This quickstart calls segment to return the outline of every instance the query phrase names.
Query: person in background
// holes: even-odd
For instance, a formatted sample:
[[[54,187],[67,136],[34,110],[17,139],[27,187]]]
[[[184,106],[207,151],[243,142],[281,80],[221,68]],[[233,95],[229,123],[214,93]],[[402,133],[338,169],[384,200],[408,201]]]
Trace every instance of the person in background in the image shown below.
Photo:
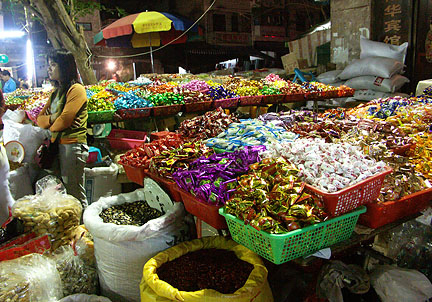
[[[86,92],[84,86],[77,82],[78,78],[77,68],[73,55],[69,52],[65,50],[55,50],[48,57],[48,71],[49,77],[55,88],[47,103],[42,110],[37,119],[38,126],[50,130],[52,135],[51,139],[52,143],[59,136],[59,154],[53,165],[55,174],[61,178],[68,193],[80,200],[84,208],[87,206],[84,184],[84,167],[88,157],[87,134],[87,121],[88,117]]]
[[[3,86],[3,92],[5,93],[9,93],[15,91],[17,87],[15,81],[12,79],[10,74],[8,70],[4,70],[1,72],[1,76],[2,80],[6,83]]]
[[[6,106],[3,94],[1,90],[0,88],[0,120],[6,110]]]

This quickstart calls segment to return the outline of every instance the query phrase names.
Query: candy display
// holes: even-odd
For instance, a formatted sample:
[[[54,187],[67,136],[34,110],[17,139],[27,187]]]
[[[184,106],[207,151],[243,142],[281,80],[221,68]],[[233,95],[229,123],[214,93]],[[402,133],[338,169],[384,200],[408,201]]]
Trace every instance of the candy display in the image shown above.
[[[415,170],[423,175],[427,180],[432,180],[432,155],[431,151],[432,145],[432,133],[424,133],[417,135],[413,136],[415,144],[415,146],[408,151],[408,155],[410,155],[410,162],[415,165]]]
[[[256,120],[241,120],[241,123],[231,123],[227,129],[216,137],[206,140],[206,145],[209,146],[231,151],[243,146],[258,145],[271,144],[280,141],[291,141],[296,139],[297,135],[291,132],[286,131],[284,128],[274,125],[270,122],[266,123]]]
[[[151,107],[154,105],[149,101],[144,99],[138,96],[132,91],[127,91],[129,92],[124,92],[119,94],[119,96],[115,99],[114,104],[115,108],[118,109],[133,109],[140,108]]]
[[[221,85],[219,86],[213,86],[209,87],[209,89],[208,93],[211,98],[211,99],[216,100],[223,99],[227,99],[237,97],[239,96],[236,93],[226,89],[222,86]]]
[[[183,141],[180,135],[170,134],[162,139],[156,140],[149,143],[145,143],[130,150],[120,157],[119,164],[127,165],[132,167],[136,167],[148,169],[150,165],[150,161],[153,156],[160,155],[162,151],[168,150],[174,148],[178,148],[183,142]]]
[[[300,175],[304,181],[326,192],[335,192],[359,182],[373,175],[383,171],[385,167],[385,163],[381,161],[377,163],[375,160],[366,158],[359,148],[346,143],[337,144],[331,143],[327,143],[323,140],[319,139],[299,139],[294,142],[287,142],[280,144],[275,144],[269,145],[267,150],[261,155],[268,158],[275,158],[282,156],[292,163],[296,165],[300,171]]]
[[[227,152],[219,154],[214,154],[207,158],[200,158],[190,164],[188,170],[179,170],[173,174],[173,178],[179,186],[181,188],[193,194],[201,200],[214,205],[219,205],[223,204],[228,200],[231,193],[237,185],[237,176],[246,173],[250,165],[259,161],[259,153],[265,150],[265,146],[254,146],[252,147],[245,147],[244,149],[231,153]]]
[[[239,184],[231,199],[226,202],[226,211],[230,214],[236,216],[245,222],[258,230],[276,234],[282,234],[309,225],[323,221],[327,219],[327,214],[322,210],[322,205],[319,200],[304,191],[304,184],[298,178],[300,171],[290,164],[283,158],[276,159],[265,159],[258,163],[251,165],[249,173],[241,176],[238,180]]]
[[[164,214],[156,209],[150,207],[146,201],[140,200],[142,201],[136,201],[132,203],[126,203],[121,205],[113,206],[109,208],[104,209],[99,215],[102,219],[104,223],[113,223],[119,225],[126,225],[141,226],[150,220],[157,218]]]
[[[212,248],[210,249],[203,249],[188,253],[178,258],[162,264],[157,270],[158,277],[180,291],[184,291],[191,292],[203,289],[212,289],[224,294],[232,294],[244,285],[255,266],[245,261],[239,259],[233,251]]]
[[[232,123],[238,121],[238,119],[232,115],[226,114],[222,108],[218,108],[201,116],[196,117],[189,120],[186,120],[181,123],[178,131],[185,137],[191,138],[202,139],[214,137],[223,131]]]
[[[100,111],[115,110],[114,104],[113,104],[115,97],[113,94],[107,91],[100,91],[92,96],[88,101],[88,111]]]
[[[193,80],[189,82],[181,85],[181,87],[187,90],[192,91],[196,91],[201,92],[206,91],[209,89],[209,85],[204,81],[198,80]]]
[[[152,157],[150,164],[150,171],[159,175],[167,178],[172,180],[172,174],[181,169],[188,169],[190,163],[201,157],[207,158],[214,153],[213,150],[198,141],[199,142],[187,142],[182,145],[178,148],[169,150],[162,151],[160,155]]]

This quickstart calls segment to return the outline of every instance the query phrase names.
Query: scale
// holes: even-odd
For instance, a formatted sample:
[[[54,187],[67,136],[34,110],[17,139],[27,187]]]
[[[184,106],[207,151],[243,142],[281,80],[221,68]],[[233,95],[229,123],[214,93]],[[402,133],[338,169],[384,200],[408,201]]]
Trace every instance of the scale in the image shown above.
[[[112,129],[112,127],[111,123],[108,123],[104,124],[94,124],[92,128],[93,136],[96,138],[103,138],[108,136]]]

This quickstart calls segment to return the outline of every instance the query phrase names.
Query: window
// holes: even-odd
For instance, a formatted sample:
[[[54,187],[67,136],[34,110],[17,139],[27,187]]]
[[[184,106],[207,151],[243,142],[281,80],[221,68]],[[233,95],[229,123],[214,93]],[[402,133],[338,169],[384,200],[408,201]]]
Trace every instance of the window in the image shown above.
[[[238,14],[234,13],[231,17],[231,31],[234,32],[238,32],[239,30],[239,21]]]
[[[81,27],[82,27],[84,31],[92,31],[92,24],[90,23],[80,22],[76,22],[76,27],[79,32],[80,28]]]
[[[218,31],[225,32],[226,30],[226,24],[225,15],[221,14],[213,14],[213,31]]]

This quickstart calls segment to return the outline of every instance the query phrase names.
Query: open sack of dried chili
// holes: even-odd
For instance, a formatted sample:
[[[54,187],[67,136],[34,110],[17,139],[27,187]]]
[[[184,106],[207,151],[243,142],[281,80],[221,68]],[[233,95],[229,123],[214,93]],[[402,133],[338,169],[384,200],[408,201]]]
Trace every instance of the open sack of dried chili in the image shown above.
[[[222,301],[241,302],[273,302],[273,296],[267,280],[268,272],[259,256],[247,248],[236,243],[232,240],[221,236],[203,238],[181,243],[154,256],[144,265],[143,274],[140,286],[141,302],[164,302],[173,301],[196,302],[218,302]],[[170,272],[167,277],[166,271]],[[216,249],[217,254],[213,253]],[[218,255],[223,257],[214,257]]]
[[[304,191],[304,184],[298,178],[299,170],[282,158],[276,159],[265,159],[258,163],[252,164],[248,174],[240,176],[238,180],[239,184],[231,199],[226,202],[226,212],[235,216],[242,220],[256,229],[275,234],[281,234],[326,220],[328,216],[324,211],[322,205],[319,200]]]
[[[196,160],[189,165],[189,169],[185,170],[179,170],[173,174],[173,178],[180,188],[191,193],[203,201],[215,205],[219,205],[224,204],[237,185],[236,177],[247,172],[250,165],[259,161],[259,153],[266,148],[263,146],[250,146],[232,153],[226,152],[218,154],[214,154],[207,158],[203,157]]]
[[[169,150],[162,151],[159,155],[152,157],[150,164],[150,171],[160,176],[172,179],[172,174],[180,169],[188,169],[190,163],[201,157],[206,158],[214,153],[213,149],[211,149],[204,145],[202,142],[198,141],[199,142],[187,142],[177,148]]]

